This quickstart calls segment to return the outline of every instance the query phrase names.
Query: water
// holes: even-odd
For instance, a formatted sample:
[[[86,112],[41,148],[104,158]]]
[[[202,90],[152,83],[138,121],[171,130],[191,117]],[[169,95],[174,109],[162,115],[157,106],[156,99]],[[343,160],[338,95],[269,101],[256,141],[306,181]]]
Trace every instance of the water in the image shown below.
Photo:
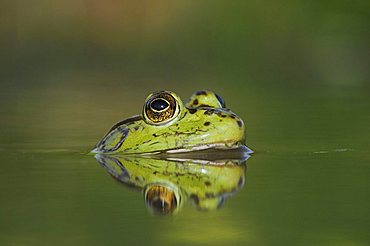
[[[148,2],[126,1],[28,1],[0,1],[0,240],[0,245],[201,245],[367,245],[370,241],[370,155],[369,150],[370,128],[370,95],[368,11],[368,1],[347,2],[307,1],[173,1]],[[144,100],[150,92],[163,89],[172,90],[186,100],[195,90],[212,89],[224,98],[227,106],[242,118],[246,125],[247,145],[256,152],[245,163],[245,182],[218,210],[200,211],[189,201],[172,216],[155,216],[147,209],[142,192],[119,183],[88,153],[114,123],[141,112]]]
[[[367,92],[354,87],[343,90],[330,86],[319,91],[310,87],[305,91],[285,92],[281,89],[258,91],[258,87],[246,88],[241,84],[243,90],[215,85],[215,90],[224,97],[228,106],[245,120],[247,127],[247,144],[256,152],[247,160],[244,187],[226,201],[222,207],[214,211],[200,211],[189,202],[176,215],[163,217],[154,216],[147,210],[141,191],[130,189],[114,181],[88,152],[111,125],[120,119],[139,112],[147,91],[133,88],[130,92],[114,89],[123,85],[116,82],[108,86],[98,84],[88,87],[77,85],[70,86],[67,82],[58,88],[54,85],[23,89],[11,86],[2,92],[3,104],[1,120],[1,140],[0,218],[0,245],[86,245],[153,244],[157,245],[190,244],[218,245],[227,243],[261,245],[366,245],[369,241],[369,195],[370,156],[367,146],[370,118],[365,112],[370,103]],[[175,90],[184,98],[191,93],[189,88],[167,84],[155,85]],[[15,96],[17,101],[8,101],[3,98]]]

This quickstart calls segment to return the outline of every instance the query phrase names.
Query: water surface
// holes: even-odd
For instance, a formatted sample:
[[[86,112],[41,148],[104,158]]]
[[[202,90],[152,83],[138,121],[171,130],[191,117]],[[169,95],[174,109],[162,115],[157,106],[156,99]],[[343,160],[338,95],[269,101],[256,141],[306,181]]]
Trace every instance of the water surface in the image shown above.
[[[369,216],[370,158],[368,147],[370,117],[365,113],[370,104],[370,99],[363,87],[342,88],[335,86],[324,87],[319,90],[313,86],[300,91],[275,88],[261,91],[259,87],[240,85],[238,89],[215,85],[213,89],[223,96],[228,106],[245,120],[247,128],[247,143],[255,152],[247,162],[246,181],[243,187],[220,208],[214,211],[200,211],[190,204],[186,204],[182,210],[174,216],[158,217],[148,213],[141,193],[123,186],[112,179],[88,152],[112,124],[121,119],[140,112],[146,94],[150,92],[137,87],[127,91],[113,81],[109,86],[98,84],[86,87],[81,84],[57,86],[37,86],[21,89],[11,86],[2,92],[1,136],[0,223],[0,244],[5,245],[87,245],[156,244],[160,245],[189,244],[218,245],[228,243],[239,245],[364,245],[369,242],[370,220]],[[160,85],[178,92],[184,99],[191,94],[193,89],[171,84]]]

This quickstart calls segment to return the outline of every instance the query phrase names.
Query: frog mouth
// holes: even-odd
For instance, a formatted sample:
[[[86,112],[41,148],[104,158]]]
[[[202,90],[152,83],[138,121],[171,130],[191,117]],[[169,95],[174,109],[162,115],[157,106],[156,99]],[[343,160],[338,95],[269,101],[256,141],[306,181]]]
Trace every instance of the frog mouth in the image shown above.
[[[241,144],[237,142],[229,143],[225,142],[227,143],[213,143],[203,144],[192,146],[182,148],[178,148],[165,150],[161,153],[172,154],[176,154],[193,152],[197,152],[211,150],[219,150],[223,151],[230,150],[242,149],[249,153],[250,153],[254,152],[244,145]]]
[[[118,151],[127,138],[130,133],[129,126],[136,123],[138,121],[142,120],[142,116],[138,115],[122,121],[115,124],[95,147],[91,152],[93,154],[109,154],[136,155],[167,155],[190,154],[196,152],[219,150],[224,150],[222,151],[231,150],[236,150],[238,149],[249,154],[254,152],[242,144],[243,140],[238,141],[212,142],[195,145],[179,146],[175,148],[156,150],[145,152],[139,152],[135,153],[122,151],[123,152]]]
[[[163,152],[152,155],[140,155],[143,156],[147,156],[148,158],[159,159],[165,159],[171,161],[177,161],[181,162],[188,161],[199,164],[216,165],[224,164],[229,162],[236,163],[242,163],[251,157],[251,154],[254,153],[251,149],[244,145],[239,145],[232,148],[219,148],[222,147],[217,145],[213,145],[208,148],[201,148],[201,146],[196,146],[195,149],[177,149],[167,150]]]
[[[139,156],[151,158],[164,158],[170,160],[181,160],[189,158],[193,160],[195,159],[199,159],[201,164],[203,159],[207,159],[207,164],[210,159],[220,160],[224,160],[226,158],[230,159],[247,160],[254,151],[242,144],[236,143],[232,145],[223,143],[210,143],[183,148],[179,148],[156,151],[149,152],[135,153],[124,153],[126,152],[113,153],[114,155]],[[96,148],[90,152],[96,154],[109,154],[102,151],[101,149]]]
[[[210,143],[208,144],[203,144],[192,146],[181,148],[168,149],[156,151],[137,153],[125,153],[131,155],[155,155],[166,154],[170,155],[183,154],[195,152],[202,152],[214,150],[222,151],[241,150],[249,154],[253,153],[253,151],[244,145],[237,143],[230,144],[226,143]],[[125,139],[127,132],[123,130],[121,138],[118,143],[118,144],[111,148],[106,148],[103,142],[96,147],[90,152],[96,154],[103,153],[107,153],[112,152],[116,150],[121,146]],[[125,154],[124,152],[116,154]]]

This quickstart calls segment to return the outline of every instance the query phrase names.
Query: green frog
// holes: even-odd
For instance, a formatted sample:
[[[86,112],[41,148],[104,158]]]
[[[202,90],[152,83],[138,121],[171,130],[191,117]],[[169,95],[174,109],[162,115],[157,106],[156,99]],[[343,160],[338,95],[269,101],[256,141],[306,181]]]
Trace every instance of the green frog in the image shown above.
[[[145,203],[149,211],[157,215],[163,215],[176,214],[183,206],[188,201],[199,210],[213,210],[221,207],[227,198],[234,194],[244,185],[246,168],[245,163],[249,156],[244,154],[242,150],[239,154],[235,153],[231,154],[225,159],[220,155],[212,155],[212,159],[208,159],[201,156],[197,159],[190,159],[181,157],[161,159],[156,159],[145,157],[136,157],[124,155],[114,155],[96,154],[95,157],[98,162],[114,179],[127,186],[136,188],[142,191]]]
[[[134,116],[115,124],[95,147],[91,153],[118,154],[138,154],[142,155],[163,154],[168,154],[190,152],[207,149],[232,149],[237,148],[243,145],[245,140],[245,127],[242,119],[230,110],[226,108],[224,100],[217,94],[211,91],[205,90],[195,92],[185,104],[181,100],[178,95],[170,91],[160,91],[152,93],[146,98],[141,115]]]

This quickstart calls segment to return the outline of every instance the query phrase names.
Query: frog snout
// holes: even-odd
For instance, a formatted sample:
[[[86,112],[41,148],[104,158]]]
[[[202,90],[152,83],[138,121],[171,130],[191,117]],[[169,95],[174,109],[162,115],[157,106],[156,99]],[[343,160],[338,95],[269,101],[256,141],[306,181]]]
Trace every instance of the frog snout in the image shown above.
[[[127,137],[127,136],[129,132],[128,128],[125,126],[119,126],[108,133],[96,146],[91,152],[94,153],[104,153],[111,152],[115,151],[120,148]]]

